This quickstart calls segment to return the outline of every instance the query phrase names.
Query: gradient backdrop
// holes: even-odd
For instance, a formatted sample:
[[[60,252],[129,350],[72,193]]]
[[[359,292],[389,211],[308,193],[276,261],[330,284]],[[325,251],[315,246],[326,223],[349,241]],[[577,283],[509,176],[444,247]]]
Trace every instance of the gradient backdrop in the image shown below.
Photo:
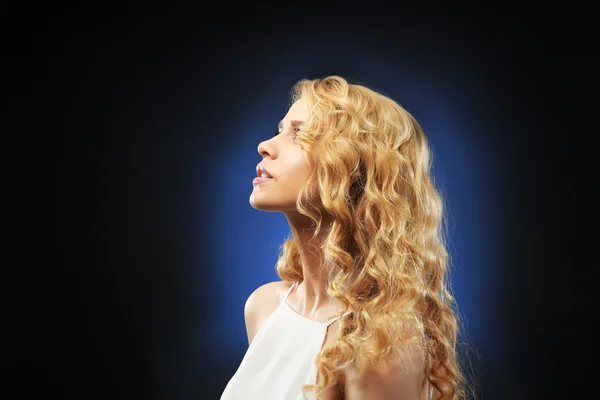
[[[571,274],[559,270],[568,251],[548,253],[573,236],[567,228],[560,242],[551,232],[558,225],[549,218],[578,212],[569,196],[568,169],[551,166],[570,145],[551,141],[558,125],[549,122],[555,97],[571,97],[572,86],[557,78],[562,71],[547,52],[561,43],[550,22],[532,30],[529,18],[461,17],[438,10],[433,18],[407,9],[297,6],[220,6],[214,13],[174,9],[116,17],[105,9],[57,7],[32,20],[33,83],[34,98],[42,113],[29,117],[43,127],[35,136],[42,165],[38,173],[48,183],[40,190],[42,250],[57,267],[42,274],[31,289],[44,294],[34,308],[36,326],[44,327],[44,335],[32,334],[30,367],[41,373],[40,385],[61,399],[217,399],[248,349],[242,310],[247,297],[259,285],[277,279],[274,267],[279,247],[289,232],[284,215],[253,210],[248,202],[259,157],[257,143],[270,137],[286,110],[290,88],[297,80],[336,74],[379,90],[396,100],[421,122],[433,149],[435,180],[447,204],[453,284],[464,325],[461,351],[471,363],[471,377],[482,400],[529,399],[569,390],[569,380],[557,370],[562,342],[572,337],[570,326],[553,323],[573,316]],[[542,306],[548,292],[559,296],[553,307]],[[561,125],[569,120],[563,107]],[[564,186],[556,191],[556,179]]]

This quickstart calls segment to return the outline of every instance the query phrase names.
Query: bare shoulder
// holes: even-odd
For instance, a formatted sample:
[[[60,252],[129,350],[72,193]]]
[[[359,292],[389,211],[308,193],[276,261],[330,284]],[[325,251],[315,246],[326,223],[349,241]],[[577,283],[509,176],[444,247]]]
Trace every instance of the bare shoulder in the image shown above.
[[[279,305],[291,285],[291,282],[281,281],[272,281],[264,284],[255,289],[249,296],[245,303],[244,310],[244,314],[249,343],[250,343],[262,325],[266,320]]]
[[[244,309],[245,315],[251,314],[252,315],[263,312],[271,306],[277,307],[281,299],[282,295],[291,285],[289,282],[281,281],[272,281],[264,284],[255,289],[250,295],[246,301]]]

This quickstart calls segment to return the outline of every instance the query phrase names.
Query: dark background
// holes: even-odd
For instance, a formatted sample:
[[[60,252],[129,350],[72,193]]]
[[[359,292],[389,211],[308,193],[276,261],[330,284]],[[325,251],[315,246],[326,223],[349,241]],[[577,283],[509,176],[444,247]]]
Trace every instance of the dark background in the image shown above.
[[[215,278],[209,259],[201,256],[212,232],[200,229],[192,238],[182,215],[202,211],[207,220],[218,197],[207,185],[194,188],[204,192],[193,205],[188,201],[190,177],[178,173],[187,167],[210,174],[212,165],[243,138],[229,130],[231,122],[263,84],[289,87],[298,78],[337,74],[366,81],[372,78],[353,68],[369,47],[393,66],[409,63],[430,83],[443,85],[459,97],[474,89],[467,84],[475,73],[482,85],[469,103],[474,142],[483,130],[494,154],[489,185],[502,185],[494,201],[495,220],[502,221],[494,235],[499,276],[493,301],[485,304],[486,317],[495,322],[488,333],[496,342],[494,357],[487,357],[485,348],[473,362],[475,379],[481,399],[577,398],[590,387],[582,363],[594,346],[595,330],[586,328],[597,316],[581,298],[587,279],[575,279],[597,266],[580,250],[594,215],[596,182],[587,178],[593,158],[582,154],[592,147],[582,117],[587,99],[595,89],[586,10],[551,10],[510,17],[470,10],[468,17],[449,9],[418,13],[416,9],[343,5],[317,6],[287,3],[287,7],[221,5],[212,11],[174,8],[150,12],[145,8],[128,13],[101,7],[54,6],[19,16],[30,29],[32,56],[22,83],[32,85],[32,107],[26,108],[23,123],[34,127],[24,139],[29,150],[23,172],[29,172],[30,203],[39,208],[39,241],[22,256],[38,268],[26,272],[28,300],[19,336],[27,342],[17,359],[30,371],[28,388],[65,399],[217,399],[239,362],[238,354],[224,354],[199,337],[197,323],[209,327],[217,305],[210,292]],[[296,61],[305,63],[302,72],[283,77],[275,71]],[[192,271],[200,271],[206,278],[202,286],[189,281]],[[183,262],[192,248],[200,265],[192,266]],[[191,159],[185,149],[196,149],[199,157]],[[287,92],[277,91],[276,99],[286,100]],[[271,74],[282,81],[265,83]],[[314,54],[305,50],[319,42]],[[284,104],[273,113],[283,116]],[[222,331],[223,343],[230,333]]]

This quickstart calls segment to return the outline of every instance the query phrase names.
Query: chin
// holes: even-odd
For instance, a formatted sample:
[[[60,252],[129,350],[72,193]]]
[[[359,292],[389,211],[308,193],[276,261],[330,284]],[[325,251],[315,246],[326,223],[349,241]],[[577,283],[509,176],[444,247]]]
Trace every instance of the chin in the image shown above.
[[[255,209],[263,211],[272,211],[272,205],[270,205],[266,202],[262,201],[261,200],[256,198],[258,197],[254,193],[250,196],[249,201],[250,205]]]
[[[259,198],[262,196],[257,196],[255,192],[250,195],[249,201],[250,205],[255,209],[262,211],[273,212],[281,212],[286,209],[280,203],[276,203],[270,202]]]

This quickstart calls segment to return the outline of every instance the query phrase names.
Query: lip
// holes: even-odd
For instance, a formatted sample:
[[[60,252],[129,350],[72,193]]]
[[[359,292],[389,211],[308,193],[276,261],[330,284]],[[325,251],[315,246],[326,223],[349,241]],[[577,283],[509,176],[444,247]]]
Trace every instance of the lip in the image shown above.
[[[261,176],[254,178],[252,182],[254,184],[258,184],[273,180],[271,179],[273,178],[259,177]]]
[[[256,171],[257,177],[261,177],[262,174],[265,173],[271,177],[269,178],[273,178],[273,177],[269,172],[263,165],[259,164],[258,164],[256,168]]]

